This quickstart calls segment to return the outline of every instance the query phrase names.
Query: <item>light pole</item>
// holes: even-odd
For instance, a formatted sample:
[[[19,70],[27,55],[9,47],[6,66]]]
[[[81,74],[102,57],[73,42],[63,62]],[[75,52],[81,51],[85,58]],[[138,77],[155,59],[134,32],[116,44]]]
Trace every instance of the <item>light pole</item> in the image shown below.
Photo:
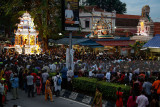
[[[71,56],[72,52],[71,54],[72,46],[72,31],[70,31],[69,34],[69,66],[70,70],[72,67],[72,56],[71,58],[72,54]]]

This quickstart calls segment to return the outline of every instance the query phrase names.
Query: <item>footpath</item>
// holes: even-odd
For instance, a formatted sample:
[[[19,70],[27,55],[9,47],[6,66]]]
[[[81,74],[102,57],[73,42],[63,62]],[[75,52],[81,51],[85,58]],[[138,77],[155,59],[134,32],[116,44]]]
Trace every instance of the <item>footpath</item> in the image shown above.
[[[76,101],[80,102],[81,103],[88,104],[86,105],[91,105],[93,101],[94,98],[93,97],[82,94],[75,92],[73,92],[63,89],[62,90],[60,93],[60,96],[66,98]],[[102,107],[116,107],[115,103],[108,101],[103,100],[102,103],[103,103]]]

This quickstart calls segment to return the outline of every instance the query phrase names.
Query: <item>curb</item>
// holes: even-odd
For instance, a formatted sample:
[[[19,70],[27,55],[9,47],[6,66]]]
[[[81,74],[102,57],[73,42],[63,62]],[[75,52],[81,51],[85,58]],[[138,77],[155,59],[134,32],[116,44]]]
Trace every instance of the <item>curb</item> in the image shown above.
[[[82,94],[75,92],[73,92],[63,89],[60,91],[60,96],[66,98],[76,101],[82,103],[89,105],[91,105],[93,101],[94,98],[93,97]],[[102,104],[103,102],[102,107],[116,107],[115,103],[112,103],[108,101],[104,100],[103,99]]]

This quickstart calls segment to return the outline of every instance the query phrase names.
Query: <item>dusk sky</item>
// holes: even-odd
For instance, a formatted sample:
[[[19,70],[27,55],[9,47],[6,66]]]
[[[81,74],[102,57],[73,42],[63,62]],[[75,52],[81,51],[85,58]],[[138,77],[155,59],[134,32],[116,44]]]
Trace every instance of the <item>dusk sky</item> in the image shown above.
[[[154,21],[159,21],[160,23],[160,0],[121,0],[121,1],[126,3],[127,7],[127,13],[125,14],[137,15],[141,15],[141,10],[144,5],[149,5],[150,7],[150,16],[153,20]]]

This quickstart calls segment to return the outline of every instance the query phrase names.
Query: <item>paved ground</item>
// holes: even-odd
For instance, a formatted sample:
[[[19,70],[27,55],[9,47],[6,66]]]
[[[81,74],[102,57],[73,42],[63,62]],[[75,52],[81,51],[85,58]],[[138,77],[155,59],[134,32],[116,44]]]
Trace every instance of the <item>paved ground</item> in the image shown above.
[[[19,99],[15,100],[11,100],[12,98],[12,97],[11,93],[8,93],[7,100],[10,100],[6,102],[8,103],[3,106],[6,107],[13,107],[14,104],[15,106],[15,104],[20,106],[23,107],[90,107],[90,106],[77,102],[67,99],[59,97],[60,98],[58,98],[54,96],[53,98],[54,102],[46,101],[45,102],[44,95],[40,95],[33,97],[35,98],[30,97],[32,98],[28,98],[24,91],[19,90]]]

